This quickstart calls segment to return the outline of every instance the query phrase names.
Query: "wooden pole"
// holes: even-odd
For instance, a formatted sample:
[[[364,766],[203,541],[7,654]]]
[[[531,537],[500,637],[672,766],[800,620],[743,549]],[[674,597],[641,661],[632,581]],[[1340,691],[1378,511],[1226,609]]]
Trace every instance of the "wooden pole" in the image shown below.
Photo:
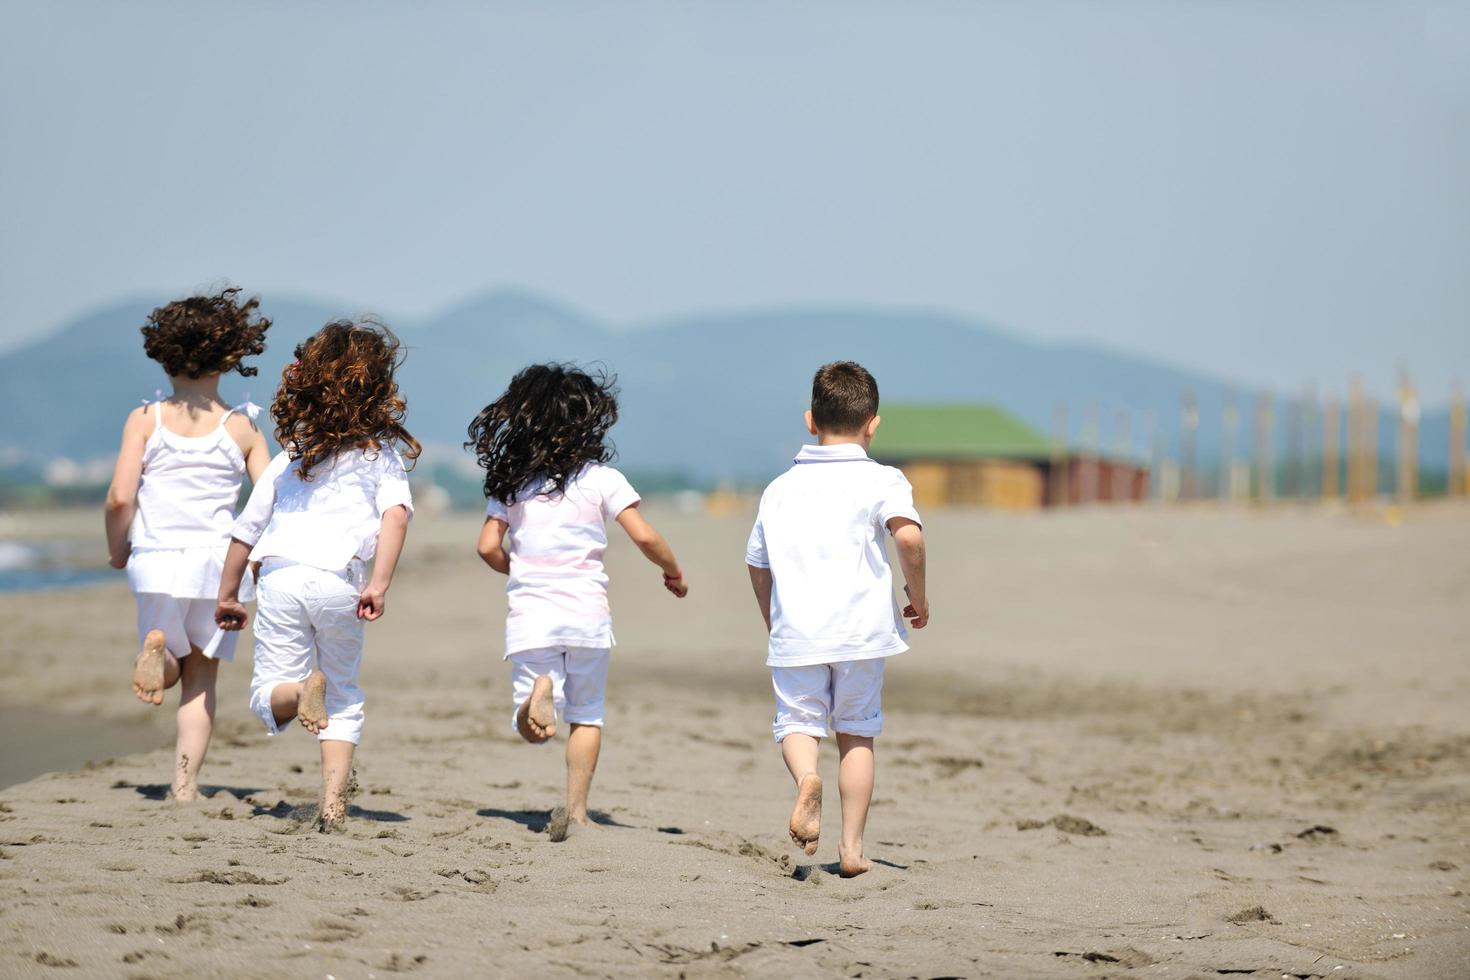
[[[1082,453],[1079,469],[1079,503],[1086,505],[1096,501],[1098,493],[1098,453],[1099,443],[1098,406],[1094,401],[1085,405],[1082,433]]]
[[[1398,396],[1399,408],[1397,448],[1398,452],[1397,497],[1401,505],[1412,503],[1417,496],[1418,478],[1418,430],[1420,411],[1417,394],[1407,371],[1401,369]]]
[[[1466,453],[1467,413],[1465,392],[1461,385],[1456,384],[1453,391],[1450,414],[1450,432],[1449,465],[1447,492],[1450,497],[1470,496],[1470,484],[1467,480]]]
[[[1182,398],[1182,412],[1180,436],[1181,476],[1181,500],[1192,500],[1198,498],[1197,471],[1197,435],[1199,419],[1195,394],[1193,389],[1185,389]]]
[[[1256,407],[1256,457],[1257,499],[1263,503],[1273,502],[1275,495],[1275,463],[1271,439],[1273,427],[1273,403],[1269,393],[1263,391],[1258,397]]]
[[[1376,400],[1370,396],[1364,398],[1364,487],[1367,500],[1371,502],[1377,498],[1379,491],[1379,472],[1380,413]]]
[[[1335,398],[1329,395],[1326,399],[1323,407],[1322,426],[1322,468],[1321,495],[1324,500],[1336,500],[1339,495],[1339,488],[1340,412],[1340,408]]]
[[[1365,398],[1360,379],[1354,378],[1350,384],[1348,411],[1347,478],[1348,502],[1353,505],[1360,505],[1367,499],[1366,478],[1366,411]]]
[[[1219,494],[1220,500],[1233,502],[1239,496],[1236,481],[1236,446],[1239,424],[1239,416],[1235,393],[1232,391],[1227,394],[1223,410],[1222,423],[1221,467]]]
[[[1049,497],[1053,506],[1064,506],[1069,503],[1069,475],[1067,415],[1068,415],[1066,403],[1058,402],[1053,410],[1054,436],[1052,444]]]
[[[1115,458],[1110,473],[1110,496],[1113,502],[1123,502],[1133,499],[1128,484],[1131,479],[1131,457],[1129,436],[1130,422],[1126,409],[1118,412],[1115,418],[1114,443]]]

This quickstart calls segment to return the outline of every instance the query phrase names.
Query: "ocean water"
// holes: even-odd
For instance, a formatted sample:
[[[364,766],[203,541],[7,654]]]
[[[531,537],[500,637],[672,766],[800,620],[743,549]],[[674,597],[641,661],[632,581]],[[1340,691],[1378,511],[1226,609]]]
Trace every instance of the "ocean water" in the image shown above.
[[[107,580],[122,574],[109,568],[83,564],[82,557],[75,550],[55,545],[0,539],[0,593],[35,590],[47,590],[82,586]]]

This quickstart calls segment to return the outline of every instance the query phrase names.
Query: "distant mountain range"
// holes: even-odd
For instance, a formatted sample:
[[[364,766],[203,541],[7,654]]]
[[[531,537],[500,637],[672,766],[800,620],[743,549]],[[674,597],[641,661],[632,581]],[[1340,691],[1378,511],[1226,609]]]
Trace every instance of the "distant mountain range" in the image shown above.
[[[409,351],[400,379],[409,404],[409,427],[420,439],[438,446],[432,461],[447,463],[475,413],[498,394],[514,370],[534,361],[559,360],[603,364],[621,379],[621,420],[613,433],[623,466],[637,472],[682,473],[697,481],[759,481],[780,470],[805,438],[801,415],[808,402],[811,374],[818,365],[839,358],[859,360],[878,377],[884,402],[995,402],[1050,435],[1058,405],[1066,405],[1070,442],[1082,440],[1086,407],[1094,404],[1103,446],[1117,448],[1116,419],[1124,412],[1130,420],[1128,450],[1148,456],[1143,419],[1151,413],[1170,452],[1177,451],[1183,392],[1192,391],[1198,403],[1200,463],[1211,467],[1220,447],[1224,405],[1236,393],[1242,421],[1238,446],[1248,446],[1253,389],[1134,355],[1084,345],[1043,343],[971,319],[920,310],[806,309],[755,311],[680,318],[636,327],[612,327],[537,295],[500,290],[419,321],[391,323]],[[138,327],[163,296],[118,303],[81,318],[43,339],[0,356],[0,416],[11,421],[0,432],[0,448],[10,459],[91,458],[114,452],[124,412],[168,381],[143,354]],[[321,303],[265,298],[262,310],[274,320],[258,377],[226,379],[225,394],[267,403],[295,344],[342,311]],[[1449,417],[1444,409],[1426,414],[1421,431],[1422,460],[1428,469],[1445,467]],[[1385,408],[1381,421],[1384,457],[1392,452],[1393,413]],[[1288,426],[1279,402],[1275,438],[1283,448]]]

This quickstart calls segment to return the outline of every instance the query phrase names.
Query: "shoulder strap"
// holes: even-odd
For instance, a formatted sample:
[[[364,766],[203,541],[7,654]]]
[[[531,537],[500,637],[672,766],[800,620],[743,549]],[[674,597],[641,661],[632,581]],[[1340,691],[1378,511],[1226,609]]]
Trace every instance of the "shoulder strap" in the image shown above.
[[[163,428],[161,419],[162,407],[163,402],[161,398],[153,403],[155,415],[155,432]]]

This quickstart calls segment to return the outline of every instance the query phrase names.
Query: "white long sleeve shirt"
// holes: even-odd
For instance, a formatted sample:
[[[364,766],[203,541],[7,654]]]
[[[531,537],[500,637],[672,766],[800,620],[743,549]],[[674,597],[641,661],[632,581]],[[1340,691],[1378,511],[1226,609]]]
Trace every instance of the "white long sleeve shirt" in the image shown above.
[[[383,513],[393,506],[404,505],[411,519],[413,507],[404,461],[395,449],[350,449],[315,467],[308,482],[300,479],[299,464],[283,452],[275,456],[253,489],[250,499],[231,529],[232,537],[252,546],[251,561],[274,557],[333,571],[346,569],[354,558],[367,561],[374,557]]]

